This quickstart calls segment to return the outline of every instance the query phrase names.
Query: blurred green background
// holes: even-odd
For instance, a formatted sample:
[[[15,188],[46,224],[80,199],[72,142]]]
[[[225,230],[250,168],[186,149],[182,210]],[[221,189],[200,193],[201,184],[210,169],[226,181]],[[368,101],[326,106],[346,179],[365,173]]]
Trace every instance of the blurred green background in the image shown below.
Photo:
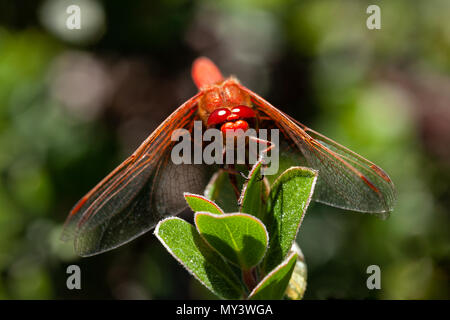
[[[398,202],[390,218],[384,222],[373,216],[347,212],[318,204],[312,204],[301,227],[298,240],[308,265],[308,286],[305,299],[353,298],[363,299],[450,299],[450,40],[450,1],[313,1],[276,0],[188,1],[47,0],[43,1],[0,1],[0,299],[169,299],[214,298],[192,278],[164,249],[151,232],[120,248],[91,258],[78,258],[73,252],[72,244],[59,241],[62,223],[75,202],[128,155],[180,104],[196,93],[190,74],[191,62],[203,54],[214,60],[226,75],[235,74],[247,86],[293,117],[375,162],[389,173],[398,190]],[[71,264],[80,265],[82,272],[82,290],[67,290],[65,269]],[[65,26],[69,4],[78,4],[81,9],[81,30],[68,30]],[[366,268],[373,263],[381,267],[381,290],[368,290]],[[381,30],[368,30],[366,9],[372,3],[381,7]]]

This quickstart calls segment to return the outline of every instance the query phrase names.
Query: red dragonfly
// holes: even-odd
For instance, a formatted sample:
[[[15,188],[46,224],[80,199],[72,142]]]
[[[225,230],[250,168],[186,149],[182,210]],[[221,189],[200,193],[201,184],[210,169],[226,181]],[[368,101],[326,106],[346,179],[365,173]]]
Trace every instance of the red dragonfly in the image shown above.
[[[82,256],[94,255],[117,247],[128,242],[155,227],[156,223],[164,217],[178,214],[186,208],[183,192],[202,193],[217,168],[210,165],[186,164],[175,165],[170,160],[171,150],[176,142],[170,140],[173,130],[182,128],[192,131],[195,119],[201,121],[206,128],[213,127],[225,129],[246,129],[250,126],[278,128],[282,134],[280,138],[284,145],[280,151],[301,163],[318,170],[319,175],[314,194],[314,200],[333,206],[355,211],[385,214],[392,211],[395,200],[395,188],[389,176],[378,166],[321,134],[296,121],[241,84],[234,77],[224,78],[212,60],[202,57],[193,62],[192,76],[199,92],[179,107],[147,138],[135,152],[101,181],[74,206],[66,220],[63,239],[74,238],[76,252]]]

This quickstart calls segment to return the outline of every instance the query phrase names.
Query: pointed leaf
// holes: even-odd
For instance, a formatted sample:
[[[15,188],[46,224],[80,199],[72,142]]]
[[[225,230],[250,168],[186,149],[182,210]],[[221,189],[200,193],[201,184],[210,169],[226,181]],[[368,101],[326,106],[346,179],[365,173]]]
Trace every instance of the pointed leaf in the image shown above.
[[[199,232],[206,242],[229,261],[245,270],[247,270],[259,263],[262,259],[266,251],[268,242],[268,235],[265,227],[261,221],[253,216],[247,214],[239,213],[221,215],[217,215],[209,213],[196,213],[195,218],[195,223]]]
[[[251,300],[275,300],[282,299],[287,287],[296,263],[297,255],[295,252],[291,252],[291,253],[286,260],[272,270],[253,290],[250,294],[248,298]]]
[[[265,182],[267,179],[262,179],[261,172],[262,161],[260,159],[253,167],[249,174],[248,181],[244,184],[241,195],[240,200],[241,205],[240,208],[240,212],[247,213],[255,216],[262,219],[263,213],[263,209],[267,200],[268,192],[268,188]]]
[[[239,211],[238,200],[230,182],[229,173],[222,170],[215,173],[208,184],[205,189],[205,197],[213,201],[222,208],[223,212],[234,212]],[[240,188],[244,182],[244,179],[239,175],[235,175],[238,185],[237,187]]]
[[[216,214],[222,214],[224,213],[220,207],[217,204],[203,196],[194,194],[186,193],[184,193],[184,198],[185,196],[186,201],[190,207],[194,212],[208,212]]]
[[[220,297],[228,299],[237,299],[242,296],[243,288],[240,281],[233,272],[228,264],[213,250],[209,246],[198,233],[194,226],[181,219],[172,217],[159,222],[154,232],[156,236],[170,253],[176,259],[195,277],[205,286]]]
[[[272,186],[269,196],[265,219],[263,220],[269,232],[270,238],[269,249],[263,262],[263,271],[267,273],[284,259],[290,250],[292,246],[305,213],[311,199],[314,188],[317,178],[317,171],[311,169],[300,167],[292,167],[279,176]]]

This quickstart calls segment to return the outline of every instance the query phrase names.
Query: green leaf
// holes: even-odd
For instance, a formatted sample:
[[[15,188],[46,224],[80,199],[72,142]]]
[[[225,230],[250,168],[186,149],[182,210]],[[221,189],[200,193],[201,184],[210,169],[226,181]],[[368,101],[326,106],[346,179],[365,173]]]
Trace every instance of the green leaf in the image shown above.
[[[241,213],[237,213],[222,215],[217,215],[209,213],[195,213],[195,223],[198,230],[207,243],[229,261],[245,270],[247,270],[259,263],[262,259],[266,251],[268,242],[268,235],[265,227],[261,221],[253,216]]]
[[[224,212],[234,212],[239,211],[238,200],[230,182],[229,173],[221,170],[214,174],[210,181],[206,187],[204,193],[206,198],[210,199],[216,203],[222,208]],[[239,175],[235,175],[238,183],[238,188],[240,188],[244,182],[244,178]]]
[[[290,250],[295,239],[302,220],[311,199],[317,178],[317,171],[311,169],[300,167],[292,167],[279,176],[272,186],[268,201],[264,222],[269,232],[270,238],[269,248],[262,265],[263,271],[266,273],[279,264],[286,256]]]
[[[181,219],[172,217],[159,222],[154,232],[156,236],[170,253],[176,259],[193,275],[205,286],[218,296],[222,298],[231,299],[239,299],[242,295],[244,291],[240,281],[227,263],[223,259],[220,255],[215,252],[203,239],[198,233],[194,226]]]
[[[200,212],[198,211],[207,212],[218,214],[222,214],[224,213],[220,207],[211,200],[210,200],[205,197],[198,195],[188,193],[184,193],[184,198],[185,196],[186,201],[190,207],[194,212]]]
[[[261,170],[262,162],[260,159],[253,167],[249,174],[248,181],[244,185],[242,190],[240,203],[241,201],[240,212],[247,213],[255,216],[262,219],[265,202],[267,200],[268,188],[264,182],[265,180],[261,179]]]
[[[296,262],[297,258],[297,254],[295,252],[291,252],[291,253],[286,260],[276,267],[268,274],[261,281],[252,291],[247,299],[254,300],[274,300],[283,298],[285,292],[294,269]]]
[[[266,177],[270,185],[273,185],[277,178],[287,170],[292,167],[308,167],[308,163],[304,157],[303,158],[298,156],[298,151],[294,150],[287,145],[285,145],[285,141],[282,141],[279,149],[278,170],[276,174],[271,175],[267,175]]]

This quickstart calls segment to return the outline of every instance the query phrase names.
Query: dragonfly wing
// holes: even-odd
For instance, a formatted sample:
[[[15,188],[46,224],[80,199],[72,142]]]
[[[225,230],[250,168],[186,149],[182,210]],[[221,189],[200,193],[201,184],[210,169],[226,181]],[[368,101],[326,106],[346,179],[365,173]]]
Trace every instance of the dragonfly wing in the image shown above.
[[[200,94],[198,94],[182,105],[155,130],[134,153],[104,179],[77,203],[66,220],[63,239],[75,238],[75,245],[77,253],[83,256],[96,254],[114,248],[131,240],[154,227],[161,217],[170,214],[174,215],[180,212],[186,205],[180,201],[181,191],[175,188],[167,191],[167,183],[162,177],[162,172],[167,171],[182,170],[178,168],[173,168],[168,162],[172,146],[176,143],[171,141],[172,132],[179,128],[187,128],[192,131],[193,121],[197,119],[197,104]],[[188,168],[183,173],[186,180],[195,173],[195,177],[201,177],[198,168]],[[190,189],[182,190],[190,192],[199,188],[200,178],[191,183]],[[166,202],[164,206],[158,204],[158,199],[163,199],[163,195],[158,187],[165,191]]]
[[[308,158],[312,156],[311,151],[315,154],[320,153],[322,157],[316,157],[322,159],[326,156],[330,160],[322,160],[333,163],[337,161],[342,162],[351,172],[350,179],[356,177],[357,186],[365,189],[364,193],[353,192],[354,195],[360,195],[355,200],[361,203],[358,211],[371,212],[373,211],[382,213],[392,211],[396,200],[396,194],[394,184],[388,175],[378,166],[352,151],[317,132],[304,126],[305,132],[316,141],[313,146],[308,146],[304,153],[311,153]],[[324,194],[324,188],[319,187],[319,191],[323,194],[318,194],[318,200],[327,203],[336,203],[338,200],[335,193],[329,194]],[[350,199],[341,202],[341,207],[349,209],[346,205]],[[329,155],[327,151],[331,151],[334,153]],[[321,143],[318,146],[316,142]]]
[[[301,153],[296,152],[301,162],[305,160],[309,166],[320,171],[313,198],[317,201],[333,206],[354,211],[377,213],[384,217],[392,210],[395,202],[395,190],[392,181],[384,171],[374,164],[355,153],[320,134],[295,121],[250,90],[243,87],[244,90],[250,94],[258,112],[273,120],[278,128],[283,132],[283,136],[290,140],[290,146],[298,149]]]
[[[176,215],[182,212],[187,206],[183,193],[187,192],[201,194],[212,176],[215,168],[211,166],[204,165],[184,164],[174,165],[170,158],[170,151],[167,151],[157,168],[152,172],[151,176],[133,200],[123,209],[94,227],[83,229],[77,236],[75,240],[75,249],[79,255],[88,256],[110,250],[130,241],[155,227],[158,221],[168,216]]]

